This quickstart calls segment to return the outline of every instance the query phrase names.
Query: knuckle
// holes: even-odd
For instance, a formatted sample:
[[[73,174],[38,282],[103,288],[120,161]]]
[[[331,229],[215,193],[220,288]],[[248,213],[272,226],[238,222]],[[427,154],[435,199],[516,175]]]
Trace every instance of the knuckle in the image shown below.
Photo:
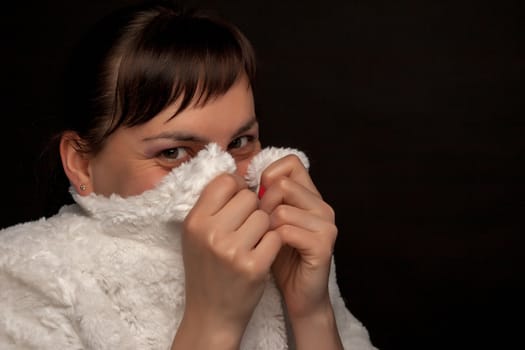
[[[246,280],[250,282],[257,282],[261,280],[263,274],[260,265],[254,260],[256,259],[246,257],[238,266],[240,271]]]
[[[329,223],[322,228],[322,230],[318,236],[321,241],[319,245],[321,246],[325,246],[330,247],[331,250],[337,238],[338,232],[337,226],[335,224]]]
[[[189,233],[197,231],[200,226],[200,220],[196,219],[195,215],[193,215],[191,211],[187,216],[183,223],[183,229],[185,233]]]
[[[339,233],[337,226],[334,224],[330,224],[330,227],[329,234],[334,238],[332,239],[334,242],[338,235],[338,231]]]
[[[233,189],[238,187],[238,182],[233,174],[225,173],[224,173],[215,178],[214,181],[217,186],[223,187],[229,189]]]
[[[333,208],[327,203],[324,201],[320,201],[320,205],[316,207],[315,211],[318,216],[330,222],[335,222],[335,212]]]
[[[324,209],[326,217],[328,217],[331,221],[335,221],[335,212],[333,208],[328,204],[325,201],[324,203]]]
[[[239,256],[237,247],[232,246],[228,246],[224,247],[214,248],[216,249],[217,256],[218,254],[222,260],[230,263],[234,263],[239,260]],[[213,246],[217,247],[217,245]]]
[[[279,225],[278,232],[284,236],[287,236],[293,233],[294,229],[295,229],[294,226],[288,225],[289,224],[285,224],[280,226]]]
[[[293,165],[299,165],[303,166],[303,165],[299,157],[295,154],[290,154],[283,157],[284,161],[286,161]]]
[[[286,192],[289,190],[291,181],[288,177],[284,176],[280,176],[282,177],[277,178],[274,183],[273,186],[275,186],[281,190],[281,191]]]
[[[273,218],[280,222],[285,220],[288,217],[290,209],[288,206],[284,205],[278,205],[274,210],[272,214]]]
[[[240,260],[240,254],[239,250],[237,246],[225,243],[224,240],[215,239],[213,243],[209,240],[208,242],[209,246],[209,250],[216,260],[220,265],[228,267],[230,269],[236,270],[238,264]]]
[[[220,235],[220,233],[217,229],[213,228],[212,228],[207,231],[205,239],[205,243],[209,250],[216,252],[221,248],[221,242],[224,240],[219,239]]]

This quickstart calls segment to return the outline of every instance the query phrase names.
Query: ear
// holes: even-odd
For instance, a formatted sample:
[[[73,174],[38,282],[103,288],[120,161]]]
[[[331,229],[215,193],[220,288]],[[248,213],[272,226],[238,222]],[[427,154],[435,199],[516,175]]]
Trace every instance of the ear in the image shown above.
[[[60,143],[60,155],[64,171],[71,184],[80,195],[87,195],[91,193],[93,189],[89,168],[89,157],[87,153],[81,151],[80,146],[82,144],[82,140],[75,131],[67,131],[61,136]]]

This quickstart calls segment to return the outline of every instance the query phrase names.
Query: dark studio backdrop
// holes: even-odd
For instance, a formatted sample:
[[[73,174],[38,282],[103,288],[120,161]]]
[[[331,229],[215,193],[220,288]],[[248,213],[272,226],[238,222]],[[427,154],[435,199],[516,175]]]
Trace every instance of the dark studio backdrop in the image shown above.
[[[339,233],[335,254],[340,288],[352,313],[365,324],[375,345],[383,350],[420,349],[502,349],[522,343],[524,280],[524,139],[523,72],[525,60],[523,41],[524,1],[379,1],[375,0],[281,1],[210,1],[187,1],[191,4],[205,4],[240,26],[256,47],[259,63],[256,100],[264,144],[298,147],[310,156],[312,176],[326,199],[336,210]],[[83,1],[18,2],[3,7],[1,28],[2,110],[2,192],[5,196],[0,223],[2,227],[53,213],[56,204],[41,200],[36,164],[58,104],[58,77],[68,51],[80,34],[100,16],[122,4],[125,0]]]

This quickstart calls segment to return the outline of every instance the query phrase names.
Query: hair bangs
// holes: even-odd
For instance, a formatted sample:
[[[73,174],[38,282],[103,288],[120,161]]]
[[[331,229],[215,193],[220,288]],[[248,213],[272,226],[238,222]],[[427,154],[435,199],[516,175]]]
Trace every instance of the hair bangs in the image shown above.
[[[199,106],[205,105],[209,100],[225,94],[241,76],[246,75],[252,86],[255,74],[255,57],[250,43],[237,29],[217,19],[211,20],[207,17],[187,17],[179,15],[175,17],[165,16],[155,16],[147,25],[140,36],[136,36],[126,49],[121,51],[116,86],[114,117],[114,129],[120,125],[131,126],[145,123],[171,104],[180,101],[173,117],[192,105]]]

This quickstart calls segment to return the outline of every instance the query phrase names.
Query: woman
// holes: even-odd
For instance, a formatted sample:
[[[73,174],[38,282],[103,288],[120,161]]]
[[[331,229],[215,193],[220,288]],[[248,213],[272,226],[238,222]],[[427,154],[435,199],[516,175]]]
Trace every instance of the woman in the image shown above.
[[[373,349],[366,330],[345,307],[335,281],[332,252],[337,233],[332,208],[324,202],[308,174],[308,160],[302,151],[261,147],[252,91],[255,68],[254,55],[248,40],[232,25],[210,17],[184,12],[165,4],[129,8],[118,12],[101,22],[75,53],[68,75],[65,126],[59,137],[58,152],[75,204],[65,206],[53,217],[10,227],[0,231],[0,342],[2,348],[75,349],[283,349],[290,346],[304,349]]]

